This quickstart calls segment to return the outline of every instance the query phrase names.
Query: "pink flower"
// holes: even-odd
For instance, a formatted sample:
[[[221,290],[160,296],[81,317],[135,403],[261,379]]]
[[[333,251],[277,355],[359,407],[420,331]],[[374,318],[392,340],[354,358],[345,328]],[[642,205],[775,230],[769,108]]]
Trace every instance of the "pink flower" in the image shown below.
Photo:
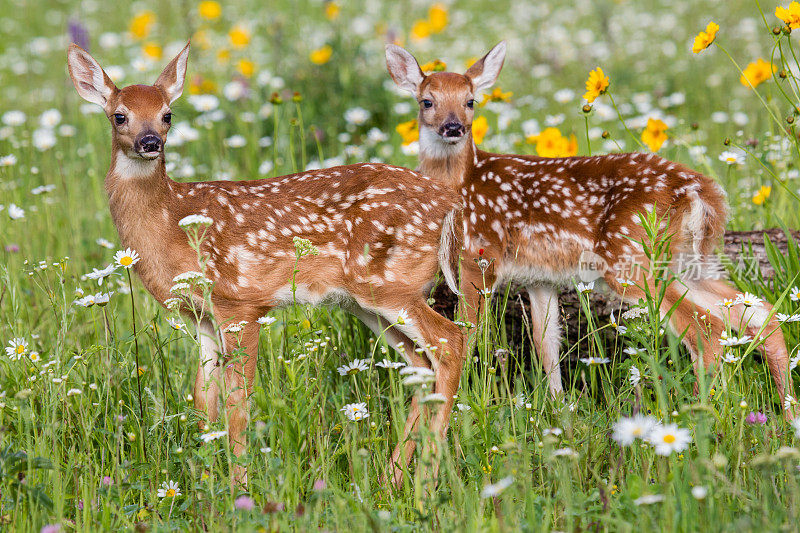
[[[61,529],[59,524],[50,524],[43,526],[40,531],[40,533],[58,533],[62,530]]]
[[[314,491],[318,491],[318,492],[323,490],[326,488],[326,484],[325,480],[321,479],[317,479],[314,483],[313,488]]]
[[[111,477],[109,476],[104,476],[101,481],[103,486],[108,487],[112,485],[113,485],[113,481]]]
[[[244,495],[239,497],[234,501],[235,508],[241,510],[250,511],[254,509],[255,503],[253,499],[248,496]]]
[[[751,412],[747,415],[745,420],[747,424],[752,425],[764,425],[767,421],[767,416],[760,411],[758,412]]]

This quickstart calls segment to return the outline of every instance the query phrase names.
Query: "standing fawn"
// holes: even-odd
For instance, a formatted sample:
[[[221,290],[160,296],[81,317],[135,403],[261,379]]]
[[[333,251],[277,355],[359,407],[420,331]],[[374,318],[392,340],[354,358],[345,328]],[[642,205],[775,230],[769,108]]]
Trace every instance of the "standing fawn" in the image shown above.
[[[449,286],[454,290],[460,246],[460,196],[411,170],[380,164],[358,164],[251,181],[174,182],[166,176],[164,147],[171,120],[171,106],[183,91],[189,44],[163,70],[154,85],[134,85],[118,89],[88,52],[73,44],[68,51],[69,73],[80,96],[103,108],[112,126],[111,161],[105,180],[111,214],[123,246],[135,249],[142,259],[134,266],[146,289],[161,303],[174,296],[170,291],[177,275],[198,269],[198,256],[178,222],[192,213],[212,218],[201,245],[209,278],[214,284],[210,295],[214,316],[202,316],[197,325],[201,355],[194,391],[195,407],[214,421],[219,416],[218,398],[221,392],[226,396],[230,443],[236,456],[246,448],[247,402],[253,386],[259,338],[258,318],[276,306],[297,301],[314,305],[337,304],[356,315],[377,333],[394,324],[385,334],[392,345],[403,345],[410,364],[435,369],[435,389],[447,398],[431,416],[431,430],[444,433],[460,378],[465,340],[458,327],[428,307],[423,291],[441,269]],[[420,417],[417,400],[413,401],[403,440],[397,445],[392,462],[396,482],[402,477],[402,461],[409,458],[409,435]],[[301,258],[295,272],[295,236],[310,240],[320,253]],[[214,329],[212,319],[220,325],[245,322],[239,334]],[[203,307],[200,293],[186,299],[184,312],[195,302],[195,309]],[[237,468],[233,477],[246,483],[246,471]],[[237,345],[247,356],[230,358]],[[425,350],[423,355],[415,352],[415,343]]]
[[[462,285],[469,317],[474,323],[484,281],[489,289],[511,281],[525,286],[530,296],[533,339],[554,396],[562,392],[559,363],[560,331],[557,287],[577,277],[584,256],[600,258],[607,266],[617,264],[624,258],[639,266],[632,277],[621,279],[612,267],[601,273],[609,288],[631,302],[645,296],[645,283],[654,295],[653,282],[642,274],[650,267],[643,249],[644,229],[637,224],[640,214],[655,210],[659,218],[670,221],[663,233],[670,234],[673,258],[686,253],[705,259],[721,238],[726,220],[726,200],[722,189],[710,178],[652,154],[634,153],[589,157],[548,158],[487,153],[476,148],[471,133],[476,93],[493,85],[503,65],[507,45],[502,41],[463,74],[440,72],[424,75],[413,55],[396,45],[386,45],[387,69],[398,86],[412,93],[419,102],[419,171],[462,194],[464,205],[465,250],[468,257],[477,257],[481,248],[494,264],[485,273],[469,259],[463,262]],[[716,363],[722,352],[720,341],[725,335],[725,314],[729,313],[731,325],[754,337],[764,334],[762,349],[781,399],[791,391],[788,369],[789,359],[783,335],[769,305],[758,307],[737,300],[737,291],[726,282],[704,276],[696,280],[686,277],[668,286],[660,309],[664,315],[674,308],[669,323],[690,351],[697,373],[700,355],[706,368]],[[737,303],[724,312],[719,305],[722,299]],[[678,271],[675,260],[669,267]]]

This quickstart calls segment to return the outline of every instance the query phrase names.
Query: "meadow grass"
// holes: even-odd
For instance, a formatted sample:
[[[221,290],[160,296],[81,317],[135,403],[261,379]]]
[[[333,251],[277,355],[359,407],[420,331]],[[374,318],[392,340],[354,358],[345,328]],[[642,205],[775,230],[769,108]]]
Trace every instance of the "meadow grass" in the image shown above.
[[[109,125],[79,99],[66,74],[66,45],[85,34],[92,53],[120,84],[152,83],[165,63],[192,36],[186,91],[177,104],[167,149],[168,171],[178,180],[258,178],[367,159],[416,166],[414,134],[400,135],[394,128],[415,117],[415,102],[395,91],[383,64],[383,43],[398,38],[423,61],[441,58],[457,72],[500,39],[508,39],[509,56],[498,85],[512,96],[499,96],[477,111],[489,127],[480,147],[501,152],[537,153],[536,134],[555,126],[567,141],[574,133],[578,154],[636,150],[649,118],[663,120],[668,138],[658,153],[715,177],[730,195],[730,229],[798,228],[798,73],[795,35],[773,36],[775,4],[743,2],[560,2],[458,1],[432,12],[426,2],[239,2],[203,16],[197,2],[0,1],[0,162],[0,341],[12,353],[0,353],[0,528],[11,531],[177,530],[487,531],[796,530],[800,505],[800,453],[764,364],[749,342],[731,351],[740,360],[696,381],[689,356],[656,315],[658,295],[643,304],[641,316],[624,320],[625,334],[597,317],[584,294],[581,347],[565,345],[565,397],[552,401],[541,368],[504,335],[502,308],[513,304],[502,291],[486,309],[486,327],[471,330],[477,349],[467,360],[447,441],[416,456],[404,487],[395,493],[381,481],[405,420],[410,396],[427,390],[403,384],[399,371],[375,366],[382,360],[402,361],[398,353],[356,320],[336,309],[289,308],[272,312],[263,329],[246,456],[234,458],[227,443],[225,418],[205,429],[190,399],[199,352],[192,328],[174,329],[180,318],[161,307],[121,268],[100,285],[84,275],[111,262],[118,244],[102,182],[109,163]],[[738,288],[777,304],[779,313],[796,314],[799,265],[796,244],[786,256],[770,248],[774,278],[732,272]],[[611,437],[616,423],[638,411],[687,433],[692,442],[665,456],[641,438],[624,447]],[[754,88],[745,86],[727,53],[742,67],[762,56],[777,65],[775,75]],[[580,99],[587,73],[599,64],[612,81],[587,114]],[[692,39],[711,19],[722,26],[714,44],[700,54],[691,54]],[[228,471],[237,462],[248,467],[249,487],[230,489]],[[787,321],[783,329],[791,352],[797,351],[800,323]],[[362,401],[369,416],[352,421],[341,408]],[[366,368],[342,375],[336,369],[356,359]],[[97,292],[115,292],[105,305],[84,298]],[[437,481],[426,475],[435,460],[442,461]],[[416,438],[427,443],[433,437],[423,429]],[[25,341],[21,358],[13,339]]]

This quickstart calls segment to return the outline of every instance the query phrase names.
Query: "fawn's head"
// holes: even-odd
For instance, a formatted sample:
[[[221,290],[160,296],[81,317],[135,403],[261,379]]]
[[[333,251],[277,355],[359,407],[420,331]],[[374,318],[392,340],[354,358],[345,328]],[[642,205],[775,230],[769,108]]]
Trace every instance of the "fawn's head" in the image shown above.
[[[70,75],[77,91],[82,98],[103,108],[112,126],[112,137],[115,143],[127,157],[139,160],[153,160],[162,156],[167,134],[170,128],[172,117],[170,106],[182,93],[186,71],[189,44],[169,63],[153,85],[133,85],[118,89],[94,58],[87,52],[75,44],[71,44],[68,51],[68,65]]]
[[[475,98],[479,92],[493,85],[497,78],[503,65],[507,45],[502,40],[482,58],[474,63],[463,75],[450,72],[435,72],[425,76],[414,56],[401,47],[391,44],[386,45],[386,57],[388,70],[394,81],[399,87],[412,93],[416,98],[420,106],[419,117],[420,139],[421,149],[425,143],[432,143],[445,150],[433,148],[435,153],[447,153],[447,148],[461,145],[471,130],[474,112]]]

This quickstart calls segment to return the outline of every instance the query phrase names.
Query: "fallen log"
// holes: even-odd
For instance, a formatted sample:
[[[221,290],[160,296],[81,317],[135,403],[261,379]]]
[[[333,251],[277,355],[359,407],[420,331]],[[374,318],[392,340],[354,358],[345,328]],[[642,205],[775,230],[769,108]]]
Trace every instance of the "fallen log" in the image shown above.
[[[773,276],[774,270],[767,258],[764,236],[768,236],[771,242],[785,254],[789,241],[782,229],[774,228],[761,231],[731,231],[725,233],[723,251],[733,264],[745,269],[758,269],[765,279]],[[530,317],[529,299],[526,291],[511,285],[504,317],[507,342],[520,357],[528,354],[530,347],[530,340],[528,332]],[[581,309],[576,291],[566,288],[560,293],[559,301],[563,331],[569,347],[579,342],[579,331],[586,332],[586,322]],[[605,324],[612,312],[624,311],[629,307],[620,302],[619,298],[612,294],[596,291],[590,294],[591,307],[601,324]],[[433,295],[434,302],[433,307],[436,311],[452,319],[458,298],[442,283],[435,291]],[[800,240],[800,231],[791,231],[795,240]],[[494,304],[498,303],[497,295]],[[504,289],[497,292],[504,293]]]

